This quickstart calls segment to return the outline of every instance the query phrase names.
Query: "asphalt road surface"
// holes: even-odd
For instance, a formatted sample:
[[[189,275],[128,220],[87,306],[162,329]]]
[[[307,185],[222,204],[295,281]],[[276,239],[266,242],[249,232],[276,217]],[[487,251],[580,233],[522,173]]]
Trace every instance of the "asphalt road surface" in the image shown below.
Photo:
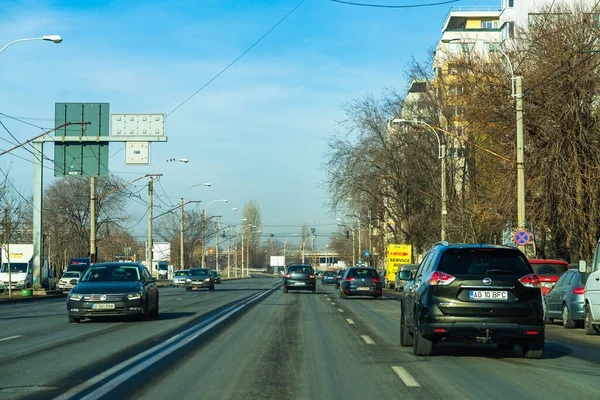
[[[67,322],[64,300],[37,301],[33,303],[0,304],[0,399],[35,398],[80,398],[191,399],[204,398],[227,399],[366,399],[376,398],[435,399],[600,399],[597,383],[600,372],[600,336],[586,337],[581,329],[567,330],[558,325],[547,326],[545,357],[540,360],[524,360],[517,349],[504,353],[491,345],[440,345],[432,357],[414,357],[411,349],[399,347],[399,303],[395,292],[386,292],[383,301],[364,298],[341,299],[333,286],[320,286],[317,294],[298,292],[282,293],[279,278],[256,277],[248,280],[230,281],[217,286],[215,291],[186,292],[182,289],[161,288],[161,317],[157,320],[145,322],[111,320],[73,324]]]

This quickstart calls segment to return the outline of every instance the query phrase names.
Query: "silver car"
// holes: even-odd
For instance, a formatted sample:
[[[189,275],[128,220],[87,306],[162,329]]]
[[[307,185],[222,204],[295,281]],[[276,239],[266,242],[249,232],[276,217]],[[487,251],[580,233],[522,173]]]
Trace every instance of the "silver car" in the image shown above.
[[[66,291],[70,290],[75,286],[76,286],[79,281],[81,274],[80,272],[70,271],[64,273],[58,283],[58,287],[60,290],[64,290]]]
[[[403,292],[405,285],[406,287],[407,281],[400,280],[400,272],[409,270],[412,271],[413,275],[415,275],[417,268],[418,270],[419,264],[403,264],[405,265],[400,265],[396,274],[395,280],[394,283],[394,290],[398,292]]]
[[[194,268],[189,270],[186,279],[185,287],[187,291],[200,288],[207,288],[210,290],[214,290],[215,284],[213,276],[210,269],[206,268]]]
[[[181,287],[185,286],[187,275],[189,271],[190,270],[177,270],[179,271],[175,271],[172,281],[172,286],[175,287]]]
[[[568,329],[576,327],[578,325],[583,326],[584,316],[584,294],[586,284],[589,274],[583,273],[576,269],[570,269],[564,272],[554,286],[544,297],[546,305],[546,321],[551,323],[556,319],[562,319],[564,327]]]

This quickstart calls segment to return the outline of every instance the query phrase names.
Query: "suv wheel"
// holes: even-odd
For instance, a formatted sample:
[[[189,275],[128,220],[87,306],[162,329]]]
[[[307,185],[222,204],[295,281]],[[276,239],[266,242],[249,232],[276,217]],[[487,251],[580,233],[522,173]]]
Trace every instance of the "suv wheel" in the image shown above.
[[[414,355],[419,356],[427,356],[431,355],[433,347],[433,342],[423,337],[419,329],[418,323],[419,319],[418,315],[415,311],[415,330],[413,338],[413,351]]]
[[[589,304],[585,304],[584,315],[584,327],[586,335],[594,335],[598,334],[598,328],[593,325],[591,321],[591,313]]]
[[[410,334],[404,317],[405,313],[403,307],[402,307],[400,323],[400,342],[401,346],[406,346],[404,347],[412,346],[413,344],[413,338]]]
[[[536,338],[524,341],[522,345],[523,356],[528,359],[538,359],[542,358],[544,352],[545,340],[545,335],[542,331]]]
[[[562,313],[563,327],[567,329],[570,329],[575,328],[576,324],[571,318],[568,308],[566,304],[564,304],[563,307]]]

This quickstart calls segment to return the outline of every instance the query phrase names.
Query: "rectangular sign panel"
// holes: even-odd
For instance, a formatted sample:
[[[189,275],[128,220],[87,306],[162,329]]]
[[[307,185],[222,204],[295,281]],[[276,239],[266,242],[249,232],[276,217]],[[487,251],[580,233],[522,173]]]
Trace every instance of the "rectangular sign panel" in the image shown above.
[[[143,137],[154,137],[165,136],[165,114],[112,114],[111,119],[112,126],[111,127],[112,135],[118,137],[123,137],[124,141],[128,140],[143,141]]]
[[[55,130],[55,137],[61,137],[68,138],[68,143],[55,142],[54,149],[54,176],[67,176],[71,175],[90,176],[108,176],[109,142],[102,142],[102,137],[109,137],[110,109],[109,103],[55,103],[55,126],[60,126],[69,122],[75,122],[79,123],[90,122],[86,125],[74,124]],[[97,143],[89,142],[73,143],[74,138],[97,138]]]
[[[285,265],[285,261],[284,256],[270,256],[270,266],[284,267]]]
[[[412,246],[405,244],[389,244],[387,254],[387,264],[388,268],[392,267],[396,267],[396,269],[401,265],[406,264],[410,264],[412,260]]]

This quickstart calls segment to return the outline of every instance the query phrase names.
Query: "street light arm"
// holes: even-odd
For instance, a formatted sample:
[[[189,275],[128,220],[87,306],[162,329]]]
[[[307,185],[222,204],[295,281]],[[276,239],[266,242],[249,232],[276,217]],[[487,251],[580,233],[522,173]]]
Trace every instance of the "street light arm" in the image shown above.
[[[43,40],[52,41],[55,43],[59,43],[63,40],[60,36],[56,35],[49,35],[51,36],[47,36],[35,38],[26,38],[15,40],[7,44],[1,49],[0,48],[0,53],[2,53],[5,49],[14,44],[21,42],[28,41],[32,41]]]
[[[196,184],[189,187],[184,193],[184,198],[187,197],[187,192],[191,189],[195,187],[202,186],[208,187],[213,186],[209,183],[205,183],[203,184]]]

